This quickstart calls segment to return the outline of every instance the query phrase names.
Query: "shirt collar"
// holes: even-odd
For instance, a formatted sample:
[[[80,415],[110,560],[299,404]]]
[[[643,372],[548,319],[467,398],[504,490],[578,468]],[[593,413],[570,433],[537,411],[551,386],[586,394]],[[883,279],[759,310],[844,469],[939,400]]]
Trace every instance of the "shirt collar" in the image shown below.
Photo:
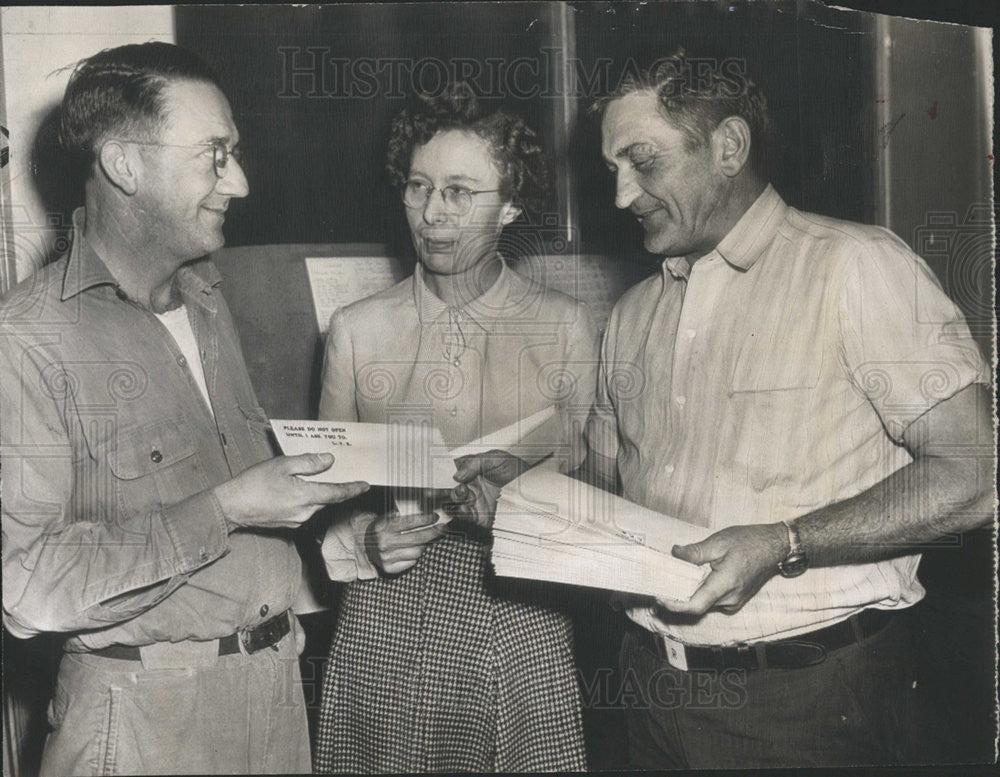
[[[73,231],[71,247],[63,281],[61,300],[65,301],[88,289],[98,285],[115,285],[116,281],[91,245],[85,241],[83,235],[86,218],[85,208],[79,207],[73,211],[72,218]]]
[[[718,254],[730,264],[746,271],[758,260],[772,240],[787,211],[788,207],[774,188],[769,183],[751,206],[744,213],[711,254]],[[686,257],[665,257],[662,266],[663,281],[667,281],[669,276],[679,280],[686,280],[690,277],[691,267]]]
[[[209,293],[222,282],[222,277],[214,263],[207,257],[184,264],[178,271],[178,280],[182,291],[192,294],[198,292]]]
[[[441,321],[446,323],[454,316],[459,316],[474,323],[482,330],[492,332],[507,307],[512,271],[500,256],[501,264],[500,274],[487,291],[461,308],[451,308],[431,291],[426,283],[422,265],[418,263],[413,276],[414,298],[420,323],[425,326]]]
[[[117,285],[117,281],[93,247],[83,238],[86,219],[85,208],[79,207],[72,213],[73,234],[71,247],[63,281],[61,300],[65,301],[88,289],[101,285]],[[207,259],[201,259],[182,266],[178,272],[178,280],[182,291],[192,294],[196,292],[209,292],[221,282],[221,276],[213,263]]]
[[[732,228],[719,244],[716,250],[729,264],[744,270],[750,269],[771,243],[787,211],[788,207],[774,188],[769,183],[763,191]]]

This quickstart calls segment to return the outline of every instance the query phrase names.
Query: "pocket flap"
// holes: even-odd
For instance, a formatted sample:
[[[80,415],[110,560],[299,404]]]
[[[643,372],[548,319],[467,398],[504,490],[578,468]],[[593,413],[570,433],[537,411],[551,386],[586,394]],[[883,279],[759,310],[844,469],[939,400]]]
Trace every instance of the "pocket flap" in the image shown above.
[[[159,421],[154,423],[118,432],[117,437],[108,444],[108,465],[116,477],[127,480],[138,478],[170,466],[194,454],[196,446],[183,421]]]

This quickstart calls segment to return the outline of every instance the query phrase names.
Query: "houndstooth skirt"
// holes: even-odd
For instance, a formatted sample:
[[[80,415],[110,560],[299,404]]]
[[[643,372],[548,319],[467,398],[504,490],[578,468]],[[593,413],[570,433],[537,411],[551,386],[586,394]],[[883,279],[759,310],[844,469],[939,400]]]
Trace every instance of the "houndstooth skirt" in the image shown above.
[[[428,547],[415,567],[398,577],[351,583],[346,589],[326,671],[314,759],[315,772],[569,771],[586,769],[579,693],[573,664],[571,623],[564,615],[545,606],[537,594],[518,593],[518,587],[493,577],[488,568],[486,545],[468,538],[446,536]]]

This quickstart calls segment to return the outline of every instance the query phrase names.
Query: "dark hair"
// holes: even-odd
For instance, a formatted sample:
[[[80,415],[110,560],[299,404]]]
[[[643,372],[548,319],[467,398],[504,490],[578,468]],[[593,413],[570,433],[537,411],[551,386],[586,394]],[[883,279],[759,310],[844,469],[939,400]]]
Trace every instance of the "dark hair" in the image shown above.
[[[520,207],[537,213],[545,210],[551,198],[550,167],[539,137],[520,117],[503,109],[486,111],[467,82],[456,82],[447,86],[440,94],[433,95],[418,93],[409,105],[393,120],[386,161],[386,168],[391,185],[398,188],[404,184],[409,174],[412,155],[414,148],[426,143],[439,132],[458,129],[472,132],[486,141],[501,178],[500,193],[502,197]]]
[[[762,178],[767,176],[767,149],[771,124],[766,98],[754,81],[746,75],[745,61],[736,59],[707,59],[690,57],[680,48],[667,57],[659,60],[650,67],[638,73],[630,73],[623,78],[613,93],[597,100],[590,108],[590,114],[601,117],[610,103],[632,93],[649,90],[657,94],[664,119],[685,135],[687,150],[692,151],[704,147],[721,121],[730,116],[740,116],[750,125],[751,145],[748,167],[751,172]]]
[[[107,49],[79,62],[71,75],[61,104],[59,136],[60,146],[85,170],[93,162],[98,145],[103,138],[113,133],[153,140],[164,122],[163,89],[172,80],[204,81],[218,86],[218,79],[209,66],[197,55],[185,48],[162,42],[150,42]]]

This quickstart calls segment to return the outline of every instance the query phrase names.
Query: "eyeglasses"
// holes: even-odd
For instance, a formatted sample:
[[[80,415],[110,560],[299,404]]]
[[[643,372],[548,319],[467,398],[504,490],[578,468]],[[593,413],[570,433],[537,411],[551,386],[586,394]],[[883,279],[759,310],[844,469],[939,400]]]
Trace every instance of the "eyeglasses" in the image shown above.
[[[112,140],[140,145],[171,148],[202,148],[212,150],[213,169],[217,178],[222,179],[225,175],[230,158],[234,159],[238,164],[242,166],[244,159],[243,149],[237,146],[229,150],[222,142],[194,144],[169,144],[157,142],[118,138]]]
[[[465,187],[456,185],[450,185],[440,189],[418,180],[407,180],[402,187],[402,198],[405,206],[413,209],[425,207],[433,191],[439,191],[443,202],[448,208],[459,215],[463,215],[469,212],[472,207],[474,195],[501,191],[499,189],[481,190],[471,190]]]

